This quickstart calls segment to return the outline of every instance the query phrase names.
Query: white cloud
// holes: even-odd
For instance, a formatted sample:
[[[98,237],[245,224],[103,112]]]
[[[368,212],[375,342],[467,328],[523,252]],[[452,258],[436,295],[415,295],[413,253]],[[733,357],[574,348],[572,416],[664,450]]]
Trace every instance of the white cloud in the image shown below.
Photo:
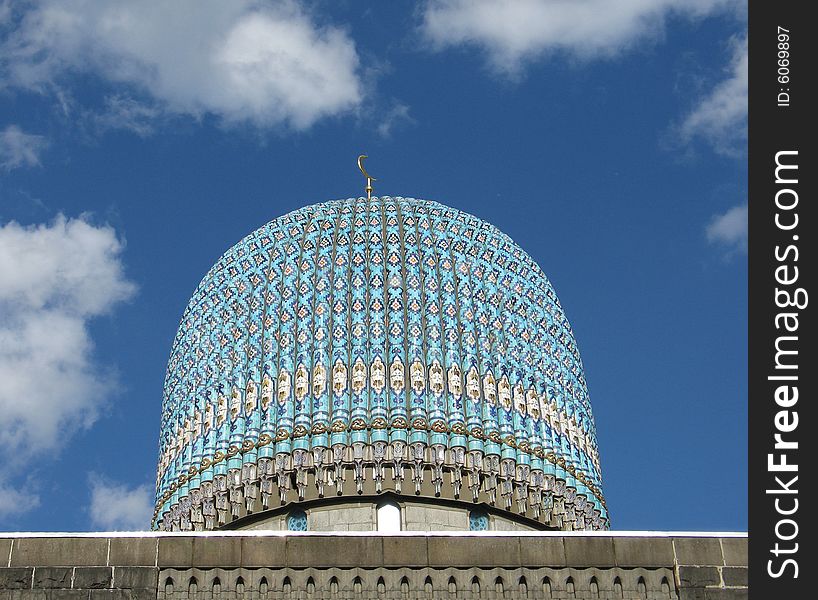
[[[150,483],[131,488],[124,484],[112,482],[96,474],[91,474],[89,478],[91,487],[91,502],[89,510],[93,526],[108,531],[117,530],[136,531],[149,529],[151,518],[153,514],[153,491]]]
[[[162,116],[162,110],[156,107],[139,102],[126,96],[117,95],[105,98],[104,102],[105,108],[100,112],[92,112],[88,114],[88,122],[92,127],[100,132],[113,129],[125,129],[141,137],[145,137],[154,133],[156,121]]]
[[[13,487],[9,486],[0,479],[0,519],[4,519],[25,513],[39,506],[40,500],[34,488],[30,483],[22,486],[17,486]]]
[[[174,0],[37,0],[2,45],[2,75],[7,85],[36,90],[60,88],[72,73],[91,72],[109,81],[128,95],[143,95],[169,114],[194,116],[214,115],[229,123],[244,122],[260,126],[284,125],[303,130],[322,118],[354,110],[364,98],[356,48],[346,32],[336,27],[320,25],[293,1],[263,2],[259,0]]]
[[[414,123],[414,119],[410,116],[410,106],[397,102],[386,113],[380,122],[377,127],[377,131],[381,137],[387,138],[391,137],[393,129],[400,124]]]
[[[23,166],[31,167],[40,166],[40,153],[49,145],[43,136],[25,133],[16,125],[8,125],[0,134],[0,168],[9,171]]]
[[[0,3],[0,25],[4,25],[11,19],[12,11],[11,0],[2,0]]]
[[[557,52],[584,59],[615,55],[638,44],[662,34],[666,20],[675,15],[690,18],[697,18],[721,10],[742,11],[742,3],[738,0],[441,0],[429,0],[423,8],[421,30],[436,49],[465,45],[475,45],[486,51],[490,65],[497,71],[514,74],[527,62],[548,53]]]
[[[21,487],[11,483],[13,478],[36,459],[56,453],[75,432],[92,425],[112,390],[113,380],[94,360],[92,340],[88,328],[90,319],[108,312],[117,304],[133,295],[136,287],[124,275],[120,256],[124,246],[111,227],[96,227],[83,219],[68,219],[60,215],[50,224],[27,227],[11,222],[0,227],[0,416],[0,444],[6,456],[0,468],[0,513],[13,511],[15,494],[8,490]]]
[[[748,204],[733,206],[726,213],[714,216],[706,228],[706,235],[709,242],[723,245],[740,252],[747,252],[748,246]]]
[[[729,65],[727,78],[718,84],[696,107],[686,118],[678,130],[683,142],[689,142],[695,138],[701,138],[711,143],[716,151],[729,155],[739,154],[746,147],[747,133],[748,87],[748,41],[746,36],[740,39],[736,38],[732,40],[732,58]]]

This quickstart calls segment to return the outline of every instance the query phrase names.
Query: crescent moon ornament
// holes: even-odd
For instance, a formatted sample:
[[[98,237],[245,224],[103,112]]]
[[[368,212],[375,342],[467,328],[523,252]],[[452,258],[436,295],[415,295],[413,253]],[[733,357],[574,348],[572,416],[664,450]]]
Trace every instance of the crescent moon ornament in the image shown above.
[[[373,190],[372,183],[376,179],[368,174],[364,166],[363,161],[369,157],[366,155],[359,155],[357,162],[359,169],[367,180],[367,184],[365,188],[367,195],[367,199],[371,201],[371,195]]]

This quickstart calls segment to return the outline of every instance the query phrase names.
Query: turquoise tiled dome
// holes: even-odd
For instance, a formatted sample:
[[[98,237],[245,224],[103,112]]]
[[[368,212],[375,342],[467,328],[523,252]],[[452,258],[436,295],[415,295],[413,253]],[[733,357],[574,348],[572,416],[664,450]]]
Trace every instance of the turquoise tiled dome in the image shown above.
[[[608,527],[594,424],[581,362],[572,331],[551,285],[537,264],[505,234],[478,218],[432,201],[395,197],[338,200],[309,206],[270,221],[227,251],[203,279],[190,300],[173,345],[165,381],[154,526],[169,529],[212,529],[242,515],[302,500],[309,490],[322,497],[327,487],[340,495],[348,471],[360,494],[367,478],[381,489],[425,495],[430,482],[436,496],[484,502],[561,529],[596,529]]]

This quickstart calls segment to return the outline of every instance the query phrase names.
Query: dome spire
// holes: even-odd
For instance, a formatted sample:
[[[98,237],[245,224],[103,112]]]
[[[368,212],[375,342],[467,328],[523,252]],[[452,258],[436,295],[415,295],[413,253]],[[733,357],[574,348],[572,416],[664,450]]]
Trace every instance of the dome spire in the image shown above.
[[[365,188],[367,195],[367,199],[371,201],[371,195],[373,190],[372,183],[376,179],[368,174],[363,164],[364,159],[369,157],[366,155],[360,155],[357,160],[358,167],[364,176],[367,180],[367,184]]]

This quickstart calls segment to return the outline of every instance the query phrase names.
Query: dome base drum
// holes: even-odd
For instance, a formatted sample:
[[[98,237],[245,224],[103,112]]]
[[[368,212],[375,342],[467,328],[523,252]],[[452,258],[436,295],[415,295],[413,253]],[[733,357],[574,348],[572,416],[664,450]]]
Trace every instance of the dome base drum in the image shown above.
[[[467,454],[453,450],[417,446],[411,450],[401,443],[392,444],[377,443],[356,448],[338,447],[336,452],[316,448],[310,453],[300,450],[246,464],[242,470],[216,476],[214,481],[189,492],[189,500],[178,503],[162,517],[163,529],[169,531],[212,530],[265,511],[274,510],[291,503],[322,499],[368,496],[391,492],[409,499],[413,497],[452,499],[500,508],[540,525],[544,528],[567,531],[604,529],[600,510],[582,494],[554,474],[531,470],[506,459],[504,463],[477,451]],[[435,455],[442,458],[435,463]]]

